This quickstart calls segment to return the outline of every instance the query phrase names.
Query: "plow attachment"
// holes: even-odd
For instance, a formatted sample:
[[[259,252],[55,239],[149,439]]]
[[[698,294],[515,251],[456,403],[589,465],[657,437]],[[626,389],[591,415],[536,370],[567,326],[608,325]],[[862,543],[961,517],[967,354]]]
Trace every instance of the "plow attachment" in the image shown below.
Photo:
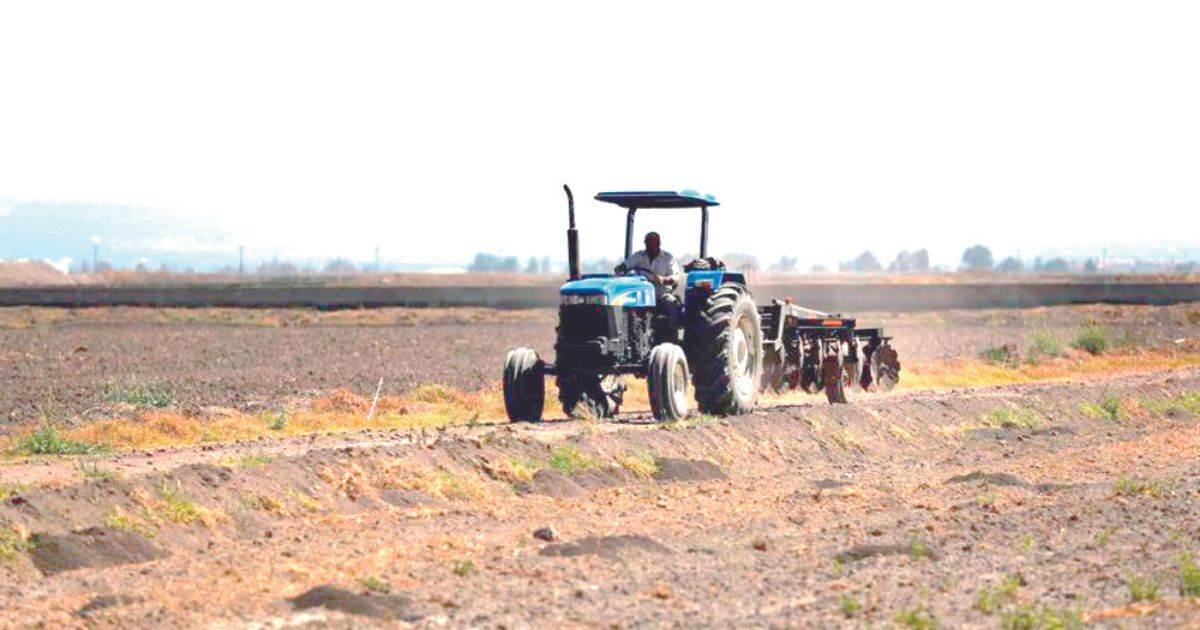
[[[759,307],[764,339],[764,354],[763,389],[777,392],[800,389],[813,394],[824,391],[830,403],[845,403],[847,390],[889,391],[898,383],[901,367],[898,355],[882,328],[856,328],[856,320],[800,307],[787,302],[776,301],[771,305]]]

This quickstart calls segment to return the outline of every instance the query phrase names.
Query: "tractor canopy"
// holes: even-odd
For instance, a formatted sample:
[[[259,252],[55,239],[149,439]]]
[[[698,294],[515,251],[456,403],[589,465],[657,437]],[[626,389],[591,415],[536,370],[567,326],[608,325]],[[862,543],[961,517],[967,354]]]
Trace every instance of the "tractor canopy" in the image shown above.
[[[702,194],[692,190],[678,191],[634,191],[602,192],[595,195],[596,200],[617,205],[627,210],[624,259],[628,259],[633,252],[633,238],[635,217],[638,209],[667,209],[700,208],[701,222],[699,253],[700,258],[707,258],[708,230],[708,209],[720,204],[713,195]]]
[[[648,208],[686,208],[709,207],[720,205],[713,195],[699,193],[692,190],[677,191],[634,191],[602,192],[595,195],[595,200],[614,204],[627,209]]]

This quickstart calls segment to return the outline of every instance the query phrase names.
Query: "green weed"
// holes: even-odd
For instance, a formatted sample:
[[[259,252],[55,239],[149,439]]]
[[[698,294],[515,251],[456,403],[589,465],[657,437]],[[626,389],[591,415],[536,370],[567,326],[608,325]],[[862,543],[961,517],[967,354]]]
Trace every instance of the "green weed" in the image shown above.
[[[1170,492],[1170,484],[1160,480],[1134,478],[1122,476],[1114,482],[1113,490],[1116,495],[1129,497],[1138,496],[1146,496],[1156,498],[1166,497]]]
[[[1180,595],[1187,597],[1200,597],[1200,562],[1199,564],[1191,553],[1183,553],[1179,559],[1180,585]]]
[[[995,613],[1002,607],[1015,601],[1018,591],[1022,584],[1020,576],[1011,575],[1003,577],[997,584],[986,587],[979,592],[976,598],[975,605],[976,609],[988,615]]]
[[[893,618],[897,624],[915,630],[933,630],[939,627],[939,623],[930,611],[925,607],[924,603],[919,603],[917,606],[899,611]]]
[[[124,383],[111,383],[106,386],[104,393],[104,401],[111,403],[120,403],[132,405],[139,408],[166,408],[174,404],[174,395],[171,389],[162,384],[154,383],[126,382]]]
[[[839,607],[841,611],[846,618],[851,618],[861,611],[862,606],[852,594],[842,594],[839,599]]]
[[[1042,419],[1039,413],[1033,409],[1018,407],[1002,407],[994,410],[986,414],[983,419],[984,423],[991,427],[1011,428],[1034,429],[1039,428],[1042,424]]]
[[[1079,612],[1055,608],[1047,605],[1037,606],[1030,604],[1025,604],[1012,609],[1004,613],[1001,620],[1001,629],[1006,630],[1074,630],[1083,628],[1083,621]]]
[[[1181,415],[1200,416],[1200,391],[1190,391],[1173,398],[1154,400],[1142,400],[1142,407],[1152,414],[1159,416],[1177,416]]]
[[[583,470],[598,468],[598,462],[593,458],[581,452],[576,446],[568,444],[557,447],[552,450],[547,465],[564,474],[570,475]]]
[[[83,479],[88,480],[106,481],[115,478],[115,474],[111,469],[102,468],[97,462],[91,462],[79,461],[76,466]]]
[[[475,566],[472,560],[467,559],[455,563],[452,570],[454,574],[460,577],[464,577],[470,574],[475,570]]]
[[[1125,413],[1122,399],[1114,394],[1110,393],[1105,393],[1099,401],[1095,403],[1089,402],[1082,402],[1079,407],[1082,413],[1093,419],[1113,421],[1120,421],[1125,418]]]
[[[1015,366],[1019,362],[1019,358],[1016,352],[1012,346],[1006,344],[999,346],[993,346],[985,348],[981,353],[981,358],[991,363],[1000,365]]]
[[[363,587],[370,591],[383,594],[390,593],[392,589],[391,584],[377,576],[369,576],[359,580]]]
[[[16,443],[13,451],[33,455],[84,455],[100,453],[106,450],[104,446],[66,439],[59,432],[52,424],[43,424],[30,435]]]
[[[1158,600],[1160,596],[1160,583],[1152,578],[1134,575],[1127,580],[1127,586],[1129,593],[1131,603],[1146,602],[1153,602]]]
[[[0,561],[8,561],[14,558],[17,554],[32,551],[34,547],[33,542],[29,540],[27,533],[24,529],[17,526],[7,526],[0,529]]]

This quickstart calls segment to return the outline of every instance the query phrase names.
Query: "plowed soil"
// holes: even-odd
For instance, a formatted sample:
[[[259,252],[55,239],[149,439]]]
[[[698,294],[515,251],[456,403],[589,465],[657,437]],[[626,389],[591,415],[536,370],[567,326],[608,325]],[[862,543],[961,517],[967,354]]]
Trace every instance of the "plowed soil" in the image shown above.
[[[472,391],[498,382],[504,352],[517,345],[528,345],[551,358],[556,312],[548,310],[512,311],[477,309],[380,309],[323,313],[309,310],[163,309],[74,309],[0,308],[0,413],[11,422],[35,420],[43,416],[84,421],[112,390],[131,386],[150,386],[165,390],[184,410],[214,406],[246,408],[266,407],[284,398],[317,394],[341,387],[369,396],[383,379],[383,393],[402,393],[416,385],[439,384]],[[1184,305],[1169,307],[1109,306],[1056,307],[1036,309],[857,314],[860,326],[885,326],[905,362],[977,356],[985,347],[1008,344],[1025,347],[1037,332],[1048,332],[1067,342],[1086,321],[1108,326],[1115,340],[1147,346],[1168,344],[1175,338],[1200,335],[1200,307]]]

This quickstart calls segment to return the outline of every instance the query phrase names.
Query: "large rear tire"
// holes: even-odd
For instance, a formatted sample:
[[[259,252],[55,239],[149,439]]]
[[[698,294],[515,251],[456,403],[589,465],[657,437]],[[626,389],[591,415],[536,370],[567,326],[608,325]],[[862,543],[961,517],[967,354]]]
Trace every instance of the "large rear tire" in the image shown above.
[[[695,396],[700,412],[717,415],[729,415],[745,413],[752,409],[757,399],[762,371],[763,350],[760,316],[747,289],[739,284],[727,284],[714,291],[692,320],[687,335],[689,364],[694,371]]]
[[[544,408],[544,383],[543,364],[535,351],[529,348],[521,347],[509,351],[504,362],[503,388],[506,413],[511,422],[537,422],[541,420]]]
[[[688,362],[682,347],[672,343],[662,343],[652,349],[649,356],[647,374],[647,383],[651,408],[655,419],[662,422],[677,421],[688,415],[687,386],[689,378]]]
[[[573,418],[589,417],[598,418],[609,418],[617,415],[626,389],[623,379],[618,376],[601,376],[575,373],[560,373],[556,379],[559,400],[566,415]]]

